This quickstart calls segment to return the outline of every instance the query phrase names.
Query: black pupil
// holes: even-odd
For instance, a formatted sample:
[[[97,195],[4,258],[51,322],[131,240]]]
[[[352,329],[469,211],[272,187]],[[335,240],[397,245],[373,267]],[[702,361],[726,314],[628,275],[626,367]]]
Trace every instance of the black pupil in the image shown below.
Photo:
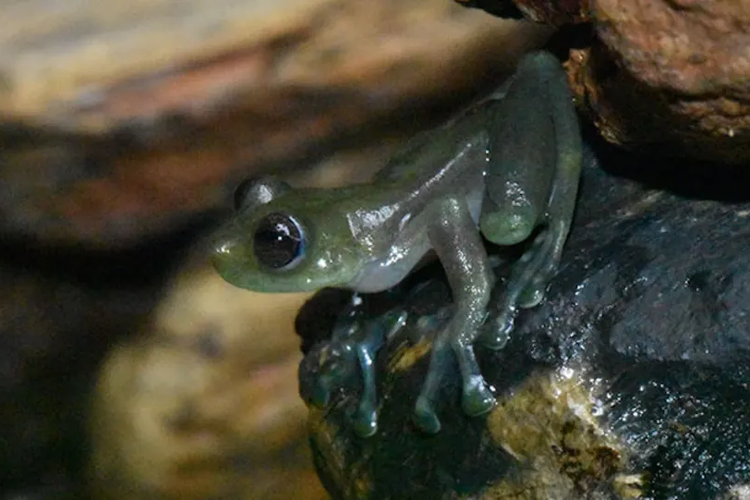
[[[294,219],[284,214],[272,213],[262,219],[254,235],[254,249],[256,257],[261,264],[273,269],[278,269],[288,265],[300,255],[302,235],[298,225]]]

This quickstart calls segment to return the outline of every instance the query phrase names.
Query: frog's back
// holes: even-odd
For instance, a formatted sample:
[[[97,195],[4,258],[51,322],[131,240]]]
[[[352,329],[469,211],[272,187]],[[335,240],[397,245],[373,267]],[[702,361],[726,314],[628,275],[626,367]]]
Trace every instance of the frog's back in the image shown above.
[[[486,155],[487,135],[485,122],[489,116],[481,109],[473,110],[442,126],[419,134],[410,140],[400,149],[374,178],[375,184],[395,192],[402,192],[404,198],[424,199],[439,196],[444,193],[455,193],[476,191],[481,188],[482,176],[486,163]],[[485,109],[491,102],[479,106]]]

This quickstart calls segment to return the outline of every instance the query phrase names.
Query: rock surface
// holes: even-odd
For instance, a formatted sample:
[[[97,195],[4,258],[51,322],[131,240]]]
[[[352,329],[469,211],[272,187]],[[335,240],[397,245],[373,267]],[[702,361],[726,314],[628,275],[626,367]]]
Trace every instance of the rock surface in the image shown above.
[[[578,42],[570,57],[569,71],[579,100],[604,137],[611,142],[633,148],[648,148],[691,159],[705,159],[737,164],[750,161],[750,52],[750,2],[744,0],[729,2],[718,0],[697,1],[685,0],[574,0],[570,1],[514,0],[518,9],[532,19],[558,26],[570,23],[592,22],[594,39],[582,45]],[[487,11],[505,2],[498,0],[485,2]]]
[[[335,499],[489,499],[542,500],[651,498],[710,499],[734,498],[750,481],[750,412],[747,405],[750,374],[749,256],[746,250],[750,235],[750,195],[743,189],[749,178],[742,170],[673,163],[608,151],[604,153],[603,168],[586,168],[576,220],[560,269],[543,305],[520,313],[509,344],[499,352],[476,347],[483,373],[498,394],[498,406],[485,417],[469,418],[460,411],[458,375],[445,385],[440,413],[444,429],[434,437],[419,433],[409,419],[426,370],[428,345],[418,319],[432,317],[449,302],[444,295],[423,306],[416,319],[377,356],[380,432],[367,440],[354,435],[348,415],[359,394],[358,387],[343,388],[325,409],[311,409],[311,440],[320,476]],[[317,309],[321,324],[297,322],[302,338],[319,339],[337,310],[328,297],[329,306],[307,305],[302,312]],[[405,286],[400,301],[407,300],[415,286],[442,281],[439,269],[432,268]],[[300,375],[303,394],[314,380],[320,366],[309,353]],[[635,171],[651,188],[618,176]],[[376,295],[367,298],[374,304],[395,299]]]
[[[167,232],[226,203],[232,190],[241,177],[263,170],[301,167],[385,119],[409,121],[438,103],[459,102],[508,71],[523,49],[540,40],[539,30],[503,21],[441,1],[286,0],[282,2],[221,0],[123,2],[118,0],[70,2],[0,0],[5,27],[0,34],[0,174],[4,180],[0,193],[0,234],[21,234],[47,242],[116,248]]]

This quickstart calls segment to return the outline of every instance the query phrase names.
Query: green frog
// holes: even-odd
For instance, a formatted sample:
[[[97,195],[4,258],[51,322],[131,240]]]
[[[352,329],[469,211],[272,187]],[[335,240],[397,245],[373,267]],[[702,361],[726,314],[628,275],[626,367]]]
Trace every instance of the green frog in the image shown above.
[[[416,424],[428,433],[439,432],[440,422],[435,410],[441,380],[452,365],[447,354],[452,352],[457,359],[462,379],[462,407],[468,416],[487,414],[496,402],[492,391],[483,378],[473,349],[477,340],[497,350],[504,345],[518,308],[537,306],[556,271],[573,218],[582,162],[582,143],[578,120],[564,70],[555,57],[543,51],[524,56],[513,76],[489,98],[446,125],[417,135],[390,159],[370,183],[331,189],[294,189],[282,181],[268,176],[244,182],[236,193],[236,216],[217,234],[213,244],[213,262],[223,278],[236,286],[261,292],[302,292],[337,286],[364,293],[386,290],[402,281],[429,252],[438,257],[447,275],[455,305],[450,321],[434,336],[429,368],[413,411]],[[502,286],[494,328],[483,328],[495,280],[482,237],[496,245],[512,245],[532,240]]]

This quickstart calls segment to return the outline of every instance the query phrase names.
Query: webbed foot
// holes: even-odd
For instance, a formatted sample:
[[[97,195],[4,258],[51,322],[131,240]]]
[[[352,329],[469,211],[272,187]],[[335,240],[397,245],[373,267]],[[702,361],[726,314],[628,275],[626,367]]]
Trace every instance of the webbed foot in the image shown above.
[[[314,383],[312,392],[310,396],[310,403],[311,403],[318,408],[323,408],[329,404],[331,392],[329,388],[331,386],[330,381],[327,377],[321,376]]]

